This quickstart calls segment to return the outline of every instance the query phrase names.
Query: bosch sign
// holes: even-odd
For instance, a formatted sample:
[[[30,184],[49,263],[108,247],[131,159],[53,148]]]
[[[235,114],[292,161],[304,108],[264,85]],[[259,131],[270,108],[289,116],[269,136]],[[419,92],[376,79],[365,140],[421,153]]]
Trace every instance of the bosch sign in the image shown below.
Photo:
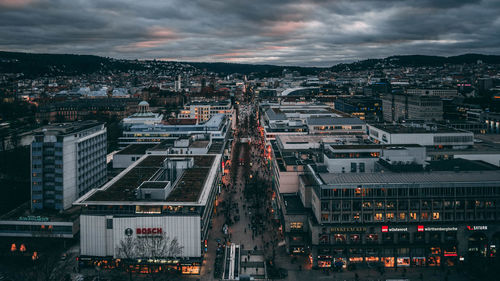
[[[136,228],[136,234],[139,235],[143,235],[158,234],[162,234],[162,228]]]

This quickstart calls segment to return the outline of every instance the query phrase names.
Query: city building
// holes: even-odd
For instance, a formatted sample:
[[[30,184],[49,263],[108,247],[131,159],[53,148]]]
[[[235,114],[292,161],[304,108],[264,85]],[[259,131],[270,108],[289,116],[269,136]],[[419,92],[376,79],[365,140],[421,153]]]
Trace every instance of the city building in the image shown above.
[[[496,246],[500,241],[499,211],[496,203],[500,198],[500,172],[498,168],[479,161],[455,160],[430,161],[425,169],[416,162],[408,164],[381,158],[377,164],[381,170],[373,173],[332,173],[318,165],[308,165],[304,175],[300,176],[300,186],[297,193],[283,196],[283,218],[288,250],[292,253],[309,253],[315,267],[327,268],[342,265],[368,263],[390,267],[428,266],[454,265],[473,256],[496,257]]]
[[[347,113],[366,121],[379,121],[382,117],[382,102],[379,98],[361,97],[352,97],[350,98],[339,98],[335,100],[334,104],[334,108],[339,111]]]
[[[153,265],[159,265],[176,269],[185,274],[199,274],[207,247],[208,232],[221,180],[221,155],[170,155],[160,153],[143,156],[101,188],[92,190],[77,200],[74,204],[82,208],[80,219],[80,260],[89,264],[104,262],[110,265],[119,263],[121,259],[132,259],[135,265],[147,267]],[[128,239],[157,239],[154,237],[162,237],[176,240],[183,250],[174,256],[166,256],[160,251],[154,259],[143,259],[139,256],[126,256],[121,249],[122,242]]]
[[[141,101],[138,105],[138,111],[130,116],[122,120],[123,128],[127,128],[131,126],[139,124],[150,125],[160,124],[163,119],[163,115],[161,114],[151,112],[149,108],[149,104],[145,101]]]
[[[49,125],[35,130],[34,139],[31,145],[31,208],[35,210],[42,209],[65,210],[71,207],[73,202],[91,189],[99,187],[106,182],[106,152],[107,148],[106,129],[104,124],[93,121],[80,121],[78,122]]]
[[[361,134],[361,135],[366,134],[366,123],[362,120],[358,118],[354,117],[311,117],[307,118],[306,122],[308,129],[308,133],[311,134]]]
[[[138,103],[137,99],[110,98],[102,99],[90,99],[86,98],[84,99],[69,100],[60,102],[54,102],[41,105],[35,115],[37,122],[42,123],[46,122],[67,121],[72,121],[88,119],[96,115],[111,117],[124,118],[129,115]]]
[[[231,120],[233,120],[233,116],[234,110],[230,100],[223,101],[194,101],[187,104],[180,111],[177,117],[180,119],[195,119],[200,123],[208,121],[209,119],[218,114],[223,114],[227,116]]]
[[[376,143],[397,145],[402,144],[418,144],[423,146],[441,148],[467,148],[473,146],[474,142],[474,134],[471,132],[450,128],[434,124],[422,124],[412,123],[393,125],[382,124],[368,124],[368,131],[369,139]]]
[[[409,95],[430,96],[436,96],[442,98],[450,98],[457,97],[458,93],[457,89],[434,88],[425,88],[419,89],[421,88],[416,88],[414,89],[407,89],[406,92]]]
[[[261,113],[259,117],[260,125],[262,126],[264,135],[267,142],[275,140],[277,136],[291,136],[326,133],[326,134],[341,133],[351,134],[353,132],[365,132],[364,128],[364,122],[358,118],[354,118],[347,114],[333,109],[325,104],[309,102],[292,102],[285,104],[265,103],[261,104],[259,112]]]
[[[210,135],[210,139],[227,140],[230,134],[228,134],[231,130],[229,119],[225,114],[216,114],[203,123],[199,123],[195,120],[191,119],[184,119],[188,122],[175,122],[163,124],[139,124],[128,127],[123,131],[123,135],[119,139],[119,144],[123,147],[130,144],[151,143],[158,144],[166,140],[173,140],[182,137],[188,137],[198,135]]]
[[[387,94],[382,97],[383,120],[388,122],[408,120],[433,121],[438,121],[443,120],[443,102],[440,97],[433,96],[417,95],[393,94]]]

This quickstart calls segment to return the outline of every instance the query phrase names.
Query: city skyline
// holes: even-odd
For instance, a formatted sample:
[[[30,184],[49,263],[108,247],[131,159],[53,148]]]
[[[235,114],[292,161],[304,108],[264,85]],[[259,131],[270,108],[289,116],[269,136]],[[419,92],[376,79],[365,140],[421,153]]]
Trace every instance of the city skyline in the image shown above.
[[[309,66],[330,66],[338,63],[400,55],[414,54],[451,56],[466,53],[499,54],[497,31],[500,27],[500,4],[493,1],[419,1],[415,4],[411,1],[282,1],[276,3],[205,1],[187,4],[180,1],[161,2],[145,1],[138,3],[131,1],[86,1],[72,2],[41,0],[0,0],[0,50],[45,53],[62,53],[87,54],[128,59],[154,59],[188,61],[221,62]]]

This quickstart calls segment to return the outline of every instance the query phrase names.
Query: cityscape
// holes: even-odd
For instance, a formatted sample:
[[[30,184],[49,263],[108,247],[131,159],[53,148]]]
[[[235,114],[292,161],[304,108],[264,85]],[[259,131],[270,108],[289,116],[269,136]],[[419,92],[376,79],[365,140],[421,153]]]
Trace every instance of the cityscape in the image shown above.
[[[500,269],[500,143],[500,5],[494,0],[470,1],[218,1],[106,1],[0,0],[0,227],[0,281],[229,280],[393,280],[498,280]]]

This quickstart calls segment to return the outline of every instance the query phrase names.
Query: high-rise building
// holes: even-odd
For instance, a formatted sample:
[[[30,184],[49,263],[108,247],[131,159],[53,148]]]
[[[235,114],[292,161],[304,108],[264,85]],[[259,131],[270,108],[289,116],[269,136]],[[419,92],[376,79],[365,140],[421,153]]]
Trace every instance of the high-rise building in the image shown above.
[[[440,97],[435,96],[431,96],[392,94],[383,95],[382,102],[383,100],[383,114],[384,120],[390,122],[397,121],[410,120],[433,121],[438,121],[443,120],[443,103]]]
[[[174,86],[176,92],[180,92],[182,89],[182,80],[180,75],[179,74],[176,81],[175,79]]]
[[[34,135],[34,139],[31,145],[31,210],[45,209],[64,210],[70,208],[76,199],[90,190],[98,187],[105,183],[106,179],[106,129],[104,124],[93,121],[80,121],[80,122],[56,124],[43,127],[37,130]]]

